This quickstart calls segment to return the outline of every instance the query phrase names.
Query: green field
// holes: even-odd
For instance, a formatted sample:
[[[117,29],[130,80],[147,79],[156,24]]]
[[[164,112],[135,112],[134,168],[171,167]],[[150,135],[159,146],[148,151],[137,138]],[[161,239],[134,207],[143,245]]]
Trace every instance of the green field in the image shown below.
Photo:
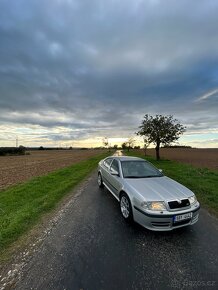
[[[89,159],[57,171],[50,173],[45,176],[35,178],[28,182],[14,186],[6,190],[0,191],[0,253],[19,238],[23,234],[39,221],[42,215],[52,210],[63,197],[68,193],[93,170],[94,170],[101,159],[106,157],[109,153],[108,152]]]
[[[190,165],[169,160],[162,160],[158,161],[150,156],[144,156],[138,152],[131,151],[124,154],[128,155],[135,156],[144,158],[149,161],[153,164],[158,168],[162,169],[164,174],[171,178],[172,178],[181,183],[193,191],[196,195],[202,206],[208,209],[212,213],[218,216],[218,171],[212,170],[205,168],[197,168]]]

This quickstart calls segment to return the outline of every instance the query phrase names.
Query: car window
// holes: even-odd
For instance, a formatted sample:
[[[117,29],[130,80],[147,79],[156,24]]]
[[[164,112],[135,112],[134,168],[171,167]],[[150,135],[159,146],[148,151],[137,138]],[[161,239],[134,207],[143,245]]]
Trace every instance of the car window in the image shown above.
[[[109,169],[112,161],[112,158],[107,158],[104,162],[105,167],[108,169]]]
[[[117,160],[115,159],[114,159],[111,165],[111,169],[112,169],[119,173],[119,165]]]
[[[156,177],[160,177],[164,175],[156,168],[151,164],[149,162],[143,161],[122,161],[121,164],[124,178],[137,178]]]

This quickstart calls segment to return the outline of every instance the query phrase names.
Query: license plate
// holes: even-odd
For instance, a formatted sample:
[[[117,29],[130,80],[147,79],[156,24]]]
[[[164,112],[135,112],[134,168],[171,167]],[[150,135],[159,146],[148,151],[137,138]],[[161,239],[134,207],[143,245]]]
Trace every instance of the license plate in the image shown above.
[[[174,216],[173,219],[174,222],[178,222],[184,220],[193,218],[192,217],[192,212],[191,212],[189,213],[188,213],[180,215]]]

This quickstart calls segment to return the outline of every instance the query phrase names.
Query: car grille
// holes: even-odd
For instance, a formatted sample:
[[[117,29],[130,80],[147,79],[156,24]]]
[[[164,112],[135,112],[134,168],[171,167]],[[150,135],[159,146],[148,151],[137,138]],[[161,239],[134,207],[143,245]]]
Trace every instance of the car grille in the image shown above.
[[[168,202],[169,208],[172,209],[176,209],[186,207],[190,205],[189,199],[185,199],[181,200],[181,202],[180,204],[177,200]]]

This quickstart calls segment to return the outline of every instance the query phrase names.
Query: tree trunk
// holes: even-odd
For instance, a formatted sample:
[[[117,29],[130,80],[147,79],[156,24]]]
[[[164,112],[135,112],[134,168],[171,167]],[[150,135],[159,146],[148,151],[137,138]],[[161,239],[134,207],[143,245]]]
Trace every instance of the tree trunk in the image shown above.
[[[159,151],[160,147],[160,143],[158,142],[157,142],[155,150],[156,150],[156,160],[160,160],[160,155]]]
[[[144,156],[148,155],[147,154],[147,147],[144,147]]]

